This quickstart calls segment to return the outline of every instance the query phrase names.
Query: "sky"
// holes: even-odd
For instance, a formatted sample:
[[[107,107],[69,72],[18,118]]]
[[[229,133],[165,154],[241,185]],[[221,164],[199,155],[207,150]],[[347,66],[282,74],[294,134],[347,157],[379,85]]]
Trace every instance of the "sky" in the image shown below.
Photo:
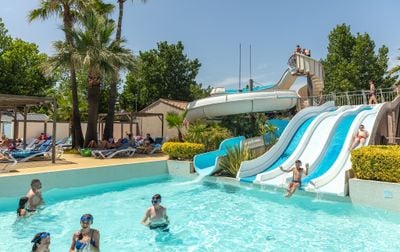
[[[239,44],[242,49],[241,74],[242,86],[250,77],[250,44],[251,50],[252,77],[257,85],[269,84],[277,82],[286,68],[287,61],[297,44],[302,47],[311,49],[313,58],[326,58],[329,32],[338,24],[346,23],[351,26],[352,33],[369,33],[376,44],[376,49],[384,44],[389,47],[390,66],[400,64],[396,59],[400,54],[400,33],[398,27],[400,23],[400,0],[307,0],[301,1],[287,0],[148,0],[145,4],[138,0],[128,0],[125,5],[125,13],[123,27],[123,36],[127,41],[127,45],[135,53],[155,48],[160,40],[170,43],[183,42],[187,56],[192,59],[198,58],[202,65],[196,80],[204,86],[238,88],[239,78]],[[63,39],[60,23],[55,17],[45,21],[28,22],[27,17],[29,11],[39,6],[39,0],[17,0],[15,1],[1,1],[0,14],[11,36],[38,44],[41,51],[52,55],[52,41]],[[105,2],[116,3],[117,0],[105,0]]]

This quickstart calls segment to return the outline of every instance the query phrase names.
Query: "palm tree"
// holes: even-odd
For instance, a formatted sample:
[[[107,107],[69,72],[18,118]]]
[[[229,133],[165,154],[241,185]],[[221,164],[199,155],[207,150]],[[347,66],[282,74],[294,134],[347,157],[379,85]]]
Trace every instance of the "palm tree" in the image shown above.
[[[90,0],[92,1],[84,0],[40,0],[40,7],[29,12],[28,18],[30,22],[39,19],[45,20],[52,16],[57,16],[62,17],[65,34],[65,41],[69,48],[73,48],[73,40],[71,34],[65,31],[71,31],[76,20],[82,18],[83,11],[90,9],[95,9],[100,12],[106,13],[112,11],[112,5],[105,4],[100,0]],[[68,63],[70,75],[70,80],[72,95],[72,106],[73,110],[72,121],[72,143],[73,147],[78,147],[83,145],[83,137],[81,125],[81,118],[79,108],[78,90],[76,78],[76,67],[73,61],[71,59]]]
[[[180,116],[177,112],[171,111],[167,113],[166,119],[168,127],[169,128],[176,128],[178,132],[178,138],[180,142],[183,142],[183,137],[182,130],[181,130],[183,126],[184,120],[186,116],[186,111],[184,111]]]
[[[114,73],[121,68],[125,68],[133,65],[133,56],[131,50],[122,47],[123,41],[111,41],[111,37],[115,29],[115,25],[113,21],[109,20],[104,16],[91,12],[86,14],[82,22],[82,29],[78,29],[71,32],[74,41],[75,51],[73,58],[78,62],[88,71],[88,122],[84,146],[86,146],[92,140],[97,141],[97,126],[98,112],[100,97],[100,85],[102,81],[102,76],[106,73]]]
[[[105,126],[103,134],[103,138],[106,139],[113,137],[114,120],[115,112],[115,107],[117,96],[117,86],[119,79],[119,73],[117,70],[112,76],[109,95],[108,104],[108,112],[106,118]],[[121,41],[122,27],[122,23],[124,11],[124,4],[127,0],[117,0],[119,8],[119,11],[117,28],[115,41],[118,43]],[[145,3],[148,1],[146,0],[141,0],[141,2]]]

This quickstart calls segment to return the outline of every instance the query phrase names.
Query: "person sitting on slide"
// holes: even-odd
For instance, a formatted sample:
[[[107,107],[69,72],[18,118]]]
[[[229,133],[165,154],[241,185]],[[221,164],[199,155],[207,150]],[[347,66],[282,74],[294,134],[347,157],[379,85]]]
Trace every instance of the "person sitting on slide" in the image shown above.
[[[353,136],[353,142],[349,150],[350,151],[354,149],[357,145],[363,146],[365,144],[366,140],[369,136],[369,134],[367,130],[365,129],[364,125],[361,124],[357,132],[358,133]]]

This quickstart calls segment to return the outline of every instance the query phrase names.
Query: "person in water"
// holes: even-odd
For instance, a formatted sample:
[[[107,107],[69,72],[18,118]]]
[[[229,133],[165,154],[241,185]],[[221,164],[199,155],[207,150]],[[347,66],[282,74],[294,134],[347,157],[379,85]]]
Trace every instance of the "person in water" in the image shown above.
[[[369,136],[369,134],[367,130],[366,130],[364,125],[362,124],[361,123],[357,132],[353,137],[353,142],[349,150],[351,151],[352,150],[358,145],[362,146],[363,145],[365,144],[366,140]]]
[[[164,231],[169,231],[168,227],[169,223],[169,220],[167,214],[167,209],[160,204],[161,202],[161,195],[159,194],[155,194],[152,198],[151,202],[153,206],[149,207],[145,213],[145,214],[141,222],[141,224],[147,226],[151,229],[158,229]]]
[[[28,192],[26,196],[28,199],[28,206],[26,209],[27,212],[35,212],[38,206],[42,204],[43,204],[43,199],[41,190],[42,186],[41,181],[38,179],[33,179],[31,182],[31,188]]]
[[[301,167],[302,163],[300,160],[296,160],[295,162],[295,166],[293,167],[289,170],[284,170],[281,165],[279,168],[284,172],[293,172],[292,180],[289,185],[287,191],[287,195],[286,193],[285,197],[291,197],[295,192],[297,188],[301,187],[301,182],[302,176],[303,174],[307,175],[309,166],[310,165],[306,164],[306,168]]]
[[[19,218],[20,217],[26,216],[27,212],[25,208],[25,206],[29,199],[27,198],[29,197],[21,197],[19,200],[19,205],[17,210],[17,214]]]
[[[99,241],[100,239],[100,235],[98,230],[90,228],[90,225],[93,224],[93,216],[90,214],[85,214],[81,217],[80,221],[81,227],[80,231],[74,233],[74,234],[72,238],[72,242],[70,248],[70,252],[81,252],[88,251],[96,252],[100,251]]]
[[[50,233],[46,232],[40,232],[35,235],[31,242],[33,243],[32,252],[50,252],[50,247],[49,249],[50,243]]]

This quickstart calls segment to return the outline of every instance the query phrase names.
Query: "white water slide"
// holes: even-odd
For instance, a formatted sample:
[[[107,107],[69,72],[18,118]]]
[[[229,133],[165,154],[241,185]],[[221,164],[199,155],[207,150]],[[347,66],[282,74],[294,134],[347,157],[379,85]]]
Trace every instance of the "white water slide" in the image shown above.
[[[296,106],[299,97],[296,91],[288,90],[292,85],[298,76],[311,76],[314,93],[323,88],[323,69],[320,62],[311,58],[300,54],[296,54],[291,59],[290,66],[284,73],[279,81],[274,85],[256,92],[241,92],[230,94],[225,93],[225,89],[220,90],[223,92],[214,92],[215,96],[193,101],[188,104],[186,119],[192,121],[202,118],[214,118],[214,117],[253,112],[260,112],[283,111],[288,110]]]
[[[353,136],[357,132],[359,124],[364,124],[366,129],[371,133],[377,114],[383,105],[379,104],[370,109],[370,107],[363,105],[351,108],[344,106],[333,112],[325,112],[318,116],[312,123],[306,132],[299,146],[287,160],[282,164],[282,168],[286,170],[293,167],[294,161],[298,159],[302,160],[303,164],[310,163],[309,177],[303,178],[302,182],[306,184],[306,190],[333,194],[342,196],[347,194],[347,188],[345,176],[347,170],[351,169],[350,154],[349,150]],[[255,183],[266,184],[285,188],[292,175],[289,173],[283,173],[279,168],[256,175]],[[331,158],[332,150],[338,154]],[[368,137],[366,145],[370,141]],[[325,166],[330,163],[329,167]],[[337,146],[332,148],[336,144]]]
[[[306,129],[310,126],[304,126],[307,122],[311,120],[316,120],[313,118],[324,112],[329,111],[335,110],[334,102],[328,102],[320,106],[308,107],[302,110],[293,117],[283,132],[277,143],[268,151],[255,159],[242,162],[238,173],[237,178],[243,180],[241,181],[253,182],[255,178],[252,177],[269,169],[272,165],[276,163],[279,159],[285,152],[291,142],[295,141],[296,138],[301,137],[302,133],[299,129],[303,127]]]

